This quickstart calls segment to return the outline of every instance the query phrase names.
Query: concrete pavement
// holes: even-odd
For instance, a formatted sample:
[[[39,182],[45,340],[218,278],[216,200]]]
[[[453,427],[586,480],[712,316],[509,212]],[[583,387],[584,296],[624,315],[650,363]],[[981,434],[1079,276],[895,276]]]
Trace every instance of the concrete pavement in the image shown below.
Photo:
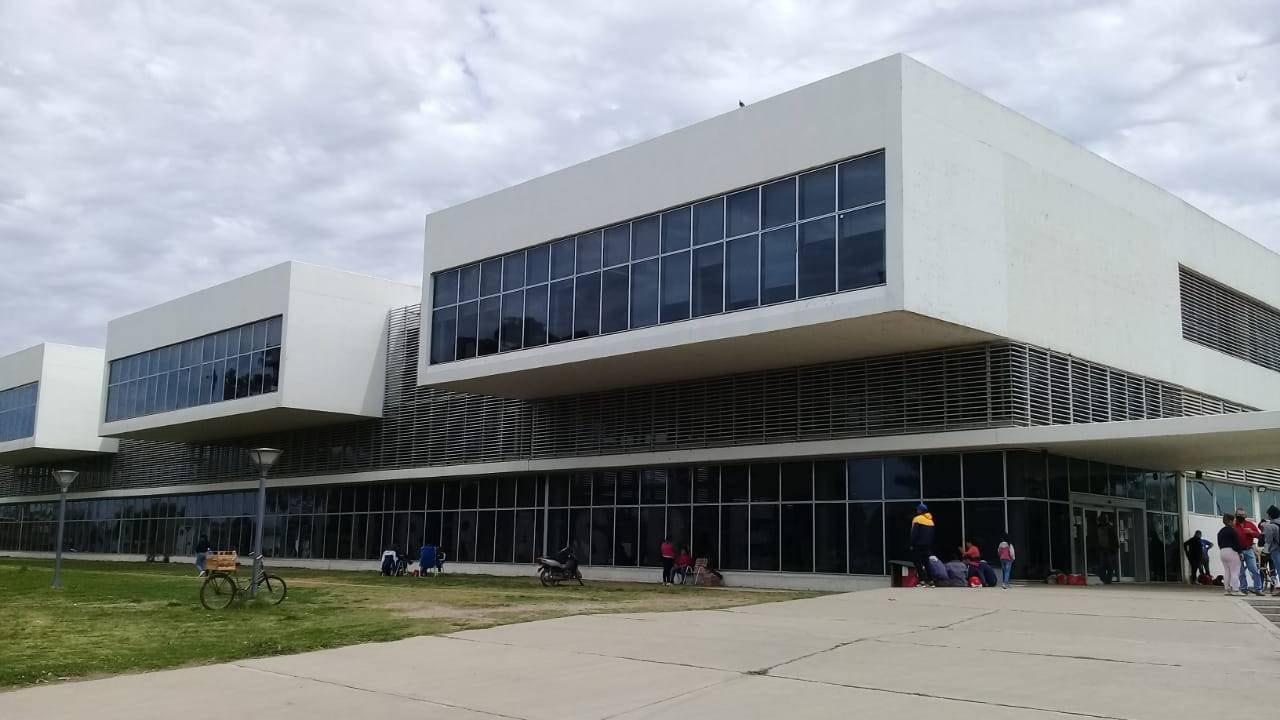
[[[222,719],[241,712],[282,720],[335,717],[476,719],[501,717],[533,720],[785,717],[792,720],[807,718],[916,716],[920,713],[949,718],[1200,718],[1222,710],[1221,686],[1227,679],[1244,689],[1250,680],[1280,682],[1280,633],[1241,601],[1207,589],[1123,586],[1071,588],[1036,586],[1008,590],[878,590],[718,611],[582,616],[296,655],[26,689],[0,695],[0,718]]]

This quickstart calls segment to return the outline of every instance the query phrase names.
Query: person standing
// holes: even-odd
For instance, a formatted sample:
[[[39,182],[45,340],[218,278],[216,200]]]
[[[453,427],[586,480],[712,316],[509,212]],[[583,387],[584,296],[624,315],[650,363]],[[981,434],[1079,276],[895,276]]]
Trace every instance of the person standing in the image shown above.
[[[207,556],[210,546],[207,536],[201,535],[197,541],[195,547],[195,565],[198,571],[198,577],[207,575],[206,568]]]
[[[1201,576],[1210,574],[1208,560],[1208,551],[1215,545],[1203,537],[1201,530],[1196,530],[1192,538],[1183,543],[1185,553],[1191,569],[1191,578],[1193,583],[1198,583]]]
[[[1262,596],[1262,579],[1258,568],[1255,541],[1261,536],[1261,532],[1255,523],[1248,519],[1247,513],[1243,507],[1237,507],[1235,514],[1235,528],[1240,541],[1241,566],[1238,572],[1239,586],[1243,593],[1251,593]],[[1252,578],[1254,585],[1251,591],[1248,586],[1246,580],[1246,569]]]
[[[1009,538],[1007,533],[1003,535],[1002,542],[999,544],[997,553],[1002,567],[1002,589],[1008,589],[1011,576],[1011,571],[1016,555],[1015,549]]]
[[[1240,590],[1241,566],[1241,553],[1242,547],[1240,537],[1236,530],[1236,517],[1228,513],[1223,515],[1223,525],[1218,534],[1218,544],[1224,569],[1224,583],[1226,587],[1225,595],[1232,596],[1244,595]]]
[[[662,565],[662,581],[664,586],[668,586],[672,584],[673,578],[673,573],[676,551],[672,540],[668,535],[661,544],[660,550]]]
[[[1099,551],[1098,574],[1101,581],[1105,584],[1109,584],[1114,581],[1114,565],[1115,557],[1118,547],[1118,540],[1117,535],[1108,515],[1102,514],[1099,518],[1097,529],[1097,546]]]
[[[1278,580],[1272,591],[1273,596],[1280,595],[1280,509],[1273,505],[1267,509],[1266,513],[1269,520],[1264,535],[1265,550],[1271,560],[1271,571],[1277,574]]]
[[[935,581],[929,566],[928,559],[933,553],[935,538],[935,526],[933,518],[926,504],[922,502],[917,505],[917,514],[913,517],[911,525],[910,544],[911,559],[917,571],[919,587],[935,587]]]

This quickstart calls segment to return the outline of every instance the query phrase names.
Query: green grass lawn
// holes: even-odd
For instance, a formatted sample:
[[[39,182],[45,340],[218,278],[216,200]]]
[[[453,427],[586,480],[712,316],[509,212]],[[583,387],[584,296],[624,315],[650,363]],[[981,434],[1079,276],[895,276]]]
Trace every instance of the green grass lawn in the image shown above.
[[[586,587],[543,588],[536,579],[462,575],[422,578],[384,578],[372,572],[315,571],[281,568],[277,572],[288,581],[288,597],[280,606],[236,605],[220,613],[204,610],[199,601],[200,580],[190,565],[64,561],[62,591],[51,590],[52,561],[0,558],[0,688],[68,679],[291,653],[371,641],[383,641],[582,613],[679,610],[717,608],[805,597],[815,593],[681,587],[665,588],[658,584],[592,582],[588,577]]]

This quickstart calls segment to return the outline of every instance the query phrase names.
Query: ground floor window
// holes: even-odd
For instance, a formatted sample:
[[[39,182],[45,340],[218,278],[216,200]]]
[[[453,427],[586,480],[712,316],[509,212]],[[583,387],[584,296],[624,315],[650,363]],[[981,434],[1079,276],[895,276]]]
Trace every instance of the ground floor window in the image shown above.
[[[264,534],[264,554],[279,558],[376,560],[386,548],[413,554],[422,544],[437,544],[456,562],[529,563],[539,554],[571,546],[583,564],[603,566],[657,566],[664,537],[724,570],[884,574],[889,561],[909,558],[910,522],[919,503],[926,502],[936,522],[935,553],[945,562],[966,542],[974,542],[990,562],[997,564],[997,546],[1007,536],[1017,549],[1016,577],[1033,580],[1073,569],[1071,493],[1076,488],[1146,504],[1146,562],[1151,580],[1179,580],[1181,531],[1174,475],[1075,460],[1032,451],[982,452],[609,469],[530,475],[478,477],[269,489]],[[144,555],[189,555],[198,539],[247,555],[252,543],[255,494],[249,491],[71,501],[68,505],[65,550]],[[56,530],[56,502],[0,506],[0,550],[52,550]]]

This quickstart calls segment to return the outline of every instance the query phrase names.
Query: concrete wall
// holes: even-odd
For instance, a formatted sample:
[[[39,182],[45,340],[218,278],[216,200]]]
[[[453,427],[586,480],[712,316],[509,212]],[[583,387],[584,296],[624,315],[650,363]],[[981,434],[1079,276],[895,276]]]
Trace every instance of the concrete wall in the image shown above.
[[[1024,117],[914,61],[904,59],[902,81],[904,294],[906,309],[999,335],[1045,346],[1268,410],[1280,407],[1280,374],[1181,339],[1178,269],[1181,263],[1272,305],[1280,306],[1280,256],[1205,215],[1185,202]]]
[[[126,434],[280,408],[369,417],[381,416],[385,374],[386,316],[390,309],[418,302],[418,287],[290,261],[111,321],[108,326],[106,358],[112,360],[278,315],[283,315],[279,392],[100,424],[102,434]],[[99,420],[106,414],[100,405],[96,415]]]
[[[710,317],[603,337],[447,365],[429,367],[430,314],[424,311],[419,376],[422,385],[466,375],[481,362],[494,374],[530,364],[556,364],[576,358],[633,353],[728,334],[744,334],[823,321],[822,312],[835,305],[843,317],[900,309],[899,190],[899,82],[901,58],[895,55],[676,131],[427,216],[425,230],[423,308],[430,310],[431,273],[644,215],[867,152],[886,148],[888,287],[869,305],[852,296],[814,300],[805,305]]]

